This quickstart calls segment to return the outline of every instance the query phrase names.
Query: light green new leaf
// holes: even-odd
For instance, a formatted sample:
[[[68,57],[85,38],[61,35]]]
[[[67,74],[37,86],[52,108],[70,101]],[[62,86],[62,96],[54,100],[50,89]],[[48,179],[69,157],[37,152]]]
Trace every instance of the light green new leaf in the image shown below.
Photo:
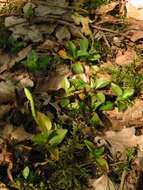
[[[100,108],[100,110],[108,111],[113,109],[114,105],[113,102],[109,101],[107,101],[106,103],[105,101],[105,105],[104,103]]]
[[[77,56],[80,57],[88,57],[89,55],[90,54],[86,51],[82,50],[78,50],[77,52]]]
[[[104,171],[108,171],[109,170],[109,166],[107,162],[104,158],[100,157],[96,159],[97,166],[98,164]]]
[[[93,153],[93,156],[96,158],[101,158],[99,157],[103,156],[104,152],[104,147],[100,147],[100,148],[95,149]]]
[[[75,58],[77,57],[77,49],[75,45],[72,41],[69,41],[68,44],[68,48],[72,57]]]
[[[117,96],[122,96],[123,92],[121,88],[119,88],[121,87],[113,83],[111,85],[112,92]]]
[[[25,179],[27,179],[28,178],[30,171],[29,167],[27,166],[23,169],[22,174]]]
[[[36,122],[37,122],[37,118],[36,113],[34,102],[31,92],[28,90],[30,89],[24,88],[24,92],[26,96],[29,101],[32,114],[33,117]]]
[[[44,133],[37,134],[33,136],[32,141],[36,144],[40,145],[41,146],[45,144],[45,142],[46,144],[49,138],[50,132],[42,132]]]
[[[51,122],[50,118],[43,113],[41,112],[37,112],[37,123],[39,126],[42,132],[46,132],[51,130],[52,126],[52,122]]]
[[[129,89],[125,89],[122,96],[122,99],[127,99],[131,97],[131,95],[132,97],[134,93],[134,89],[128,88]]]
[[[84,51],[85,52],[88,50],[89,46],[89,40],[86,38],[84,38],[80,40],[80,50]]]
[[[105,101],[105,96],[102,92],[98,92],[96,95],[98,101],[100,101],[102,103],[106,102]]]
[[[84,72],[84,70],[82,64],[79,62],[76,63],[72,65],[72,70],[75,74],[79,74]]]
[[[93,153],[95,149],[95,145],[90,141],[86,140],[84,140],[84,142],[90,152]]]
[[[53,137],[49,140],[49,144],[53,147],[54,147],[58,145],[62,142],[66,135],[67,131],[67,129],[60,129],[56,130],[56,133],[54,137]]]
[[[110,80],[102,78],[97,78],[99,79],[96,79],[95,83],[96,89],[104,88],[105,87],[110,84]]]
[[[61,80],[60,84],[60,88],[64,89],[66,93],[70,87],[70,83],[67,77],[65,77]]]

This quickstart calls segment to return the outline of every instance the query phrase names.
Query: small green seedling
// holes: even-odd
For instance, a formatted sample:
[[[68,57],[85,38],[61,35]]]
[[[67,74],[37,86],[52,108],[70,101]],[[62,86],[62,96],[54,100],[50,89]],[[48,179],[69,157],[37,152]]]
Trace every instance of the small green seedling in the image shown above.
[[[39,130],[40,128],[41,132],[45,132],[50,131],[52,127],[52,123],[49,117],[44,114],[45,113],[39,112],[36,110],[32,94],[31,93],[27,88],[24,88],[24,91],[27,98],[29,102],[31,111],[33,118],[39,127]]]
[[[30,170],[28,166],[27,166],[23,169],[22,174],[25,179],[27,179],[30,173]]]
[[[26,96],[28,100],[30,105],[31,111],[33,118],[39,127],[39,128],[41,131],[41,133],[34,136],[32,140],[33,140],[34,143],[39,145],[40,146],[45,146],[46,148],[50,153],[52,158],[56,160],[60,159],[59,158],[59,154],[58,147],[57,147],[63,140],[67,132],[67,130],[65,129],[52,129],[52,123],[49,117],[43,113],[42,112],[38,112],[35,108],[35,106],[33,98],[31,92],[26,88],[24,88],[24,91]]]
[[[122,89],[121,87],[114,83],[112,83],[111,86],[112,92],[113,92],[116,97],[117,95],[116,101],[115,103],[120,111],[124,111],[128,106],[128,102],[129,103],[131,98],[133,97],[134,93],[134,89],[130,88]]]
[[[94,147],[96,146],[90,141],[86,140],[84,142],[88,149],[91,155],[95,160],[96,164],[102,168],[103,170],[108,171],[109,169],[108,163],[107,162],[104,157],[104,147],[98,148]]]
[[[80,40],[80,45],[79,49],[71,40],[68,44],[69,56],[69,58],[67,55],[67,58],[72,60],[85,59],[92,61],[96,61],[100,59],[100,55],[94,50],[94,52],[91,48],[90,41],[86,38],[84,38]]]

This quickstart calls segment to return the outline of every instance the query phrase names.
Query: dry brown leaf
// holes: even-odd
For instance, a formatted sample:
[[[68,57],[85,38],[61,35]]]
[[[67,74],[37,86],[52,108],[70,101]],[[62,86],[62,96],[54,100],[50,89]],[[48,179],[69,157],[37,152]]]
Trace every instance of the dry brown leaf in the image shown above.
[[[0,190],[9,190],[6,186],[5,184],[0,181]]]
[[[113,183],[109,178],[107,175],[102,175],[101,177],[93,181],[91,185],[92,185],[93,189],[94,190],[115,190],[114,184]]]
[[[91,23],[91,19],[90,21],[89,17],[84,17],[80,15],[77,13],[76,13],[72,15],[73,21],[74,19],[75,24],[80,25],[81,24],[82,25],[81,32],[86,35],[90,35],[92,33],[89,26],[89,23]]]
[[[115,156],[117,152],[121,152],[123,157],[124,155],[125,157],[125,152],[126,148],[132,148],[138,146],[140,151],[142,152],[143,150],[143,135],[137,136],[135,134],[135,128],[133,127],[129,128],[124,128],[120,131],[119,132],[111,131],[107,131],[105,135],[104,139],[110,143],[112,152],[112,155]]]
[[[5,114],[8,113],[11,109],[11,105],[9,104],[7,105],[0,105],[0,119],[2,119]]]
[[[132,31],[132,36],[131,34],[130,40],[133,42],[135,42],[141,39],[143,39],[143,31],[134,31],[136,30]]]
[[[134,126],[135,128],[139,127],[143,127],[143,100],[139,99],[135,99],[137,100],[134,100],[134,104],[132,106],[128,107],[128,109],[127,110],[123,112],[119,112],[117,108],[111,111],[106,111],[107,116],[111,123],[113,129],[116,130],[120,130],[124,127],[122,126]]]
[[[39,47],[38,45],[38,50],[43,50],[43,51],[47,50],[51,50],[58,45],[57,44],[55,41],[54,41],[47,39],[47,40],[43,42]]]
[[[65,26],[59,26],[56,31],[56,36],[58,40],[58,41],[62,42],[60,41],[66,40],[70,40],[71,36],[71,35],[68,28]]]
[[[68,2],[65,1],[67,0],[51,0],[43,1],[37,0],[34,2],[33,0],[34,4],[36,2],[37,4],[37,8],[35,10],[35,15],[38,16],[45,16],[49,14],[56,15],[63,15],[66,11],[66,7],[68,6]]]
[[[137,58],[136,52],[132,49],[128,49],[128,50],[122,53],[122,52],[123,51],[119,50],[116,56],[115,63],[119,65],[127,65],[133,63]]]
[[[96,13],[102,15],[102,14],[106,14],[111,11],[115,9],[114,8],[120,3],[117,1],[113,2],[112,2],[106,5],[102,5],[101,7],[96,10]]]
[[[0,66],[3,65],[8,65],[8,63],[9,63],[11,58],[9,54],[4,52],[5,51],[0,50]]]
[[[26,58],[29,53],[31,50],[32,49],[30,45],[24,48],[19,52],[18,51],[17,55],[12,57],[11,60],[8,65],[8,68],[12,68],[15,64],[16,63],[20,62],[21,61]]]
[[[1,130],[1,134],[3,138],[7,138],[14,139],[18,141],[22,141],[25,140],[30,139],[32,138],[32,134],[26,132],[22,126],[20,126],[16,128],[12,127],[14,126],[9,124],[5,126],[4,125],[2,132]]]
[[[10,101],[14,100],[15,96],[15,87],[13,83],[9,81],[5,82],[4,81],[0,82],[0,105],[2,103],[6,103]]]

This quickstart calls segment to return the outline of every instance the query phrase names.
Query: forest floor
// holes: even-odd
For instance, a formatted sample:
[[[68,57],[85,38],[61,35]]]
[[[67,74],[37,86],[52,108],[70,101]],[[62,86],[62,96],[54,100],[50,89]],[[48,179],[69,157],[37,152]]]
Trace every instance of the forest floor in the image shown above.
[[[36,0],[30,1],[12,0],[8,2],[3,0],[0,4],[0,190],[137,190],[142,189],[143,147],[143,21],[126,18],[124,10],[125,6],[117,1],[100,0],[96,1]]]

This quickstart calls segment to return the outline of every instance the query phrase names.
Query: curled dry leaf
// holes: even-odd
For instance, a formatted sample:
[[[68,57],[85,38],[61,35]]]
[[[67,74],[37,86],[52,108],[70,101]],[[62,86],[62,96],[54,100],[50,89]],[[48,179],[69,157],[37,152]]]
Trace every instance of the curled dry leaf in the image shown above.
[[[93,181],[92,185],[93,189],[94,190],[115,190],[114,184],[113,183],[109,178],[107,175],[102,175],[101,177]]]
[[[96,10],[96,13],[101,15],[106,14],[111,11],[115,9],[115,7],[120,3],[117,1],[113,1],[115,2],[112,2],[106,5],[103,4],[101,7]]]

